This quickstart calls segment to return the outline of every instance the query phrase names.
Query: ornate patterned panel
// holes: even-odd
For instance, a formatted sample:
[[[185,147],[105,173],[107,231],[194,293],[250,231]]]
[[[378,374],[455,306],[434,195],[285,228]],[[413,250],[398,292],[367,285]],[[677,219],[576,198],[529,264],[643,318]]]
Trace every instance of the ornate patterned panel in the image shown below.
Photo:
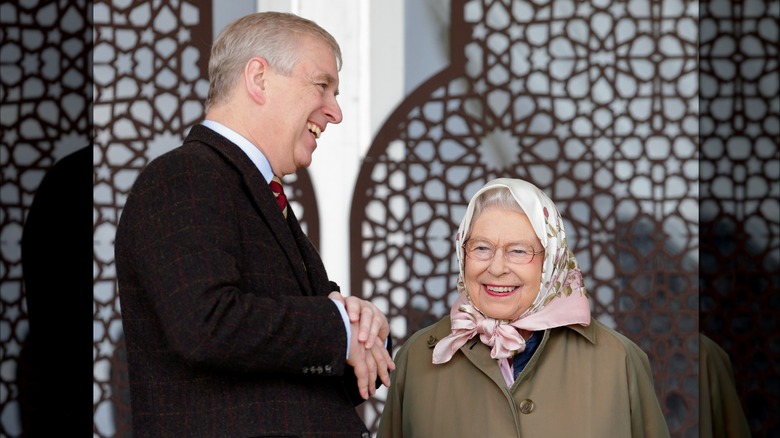
[[[777,342],[780,282],[780,129],[780,73],[778,69],[778,54],[780,47],[780,3],[773,1],[720,2],[701,2],[700,62],[701,106],[701,330],[728,352],[733,366],[737,387],[753,436],[780,436],[780,388],[776,383],[780,372],[780,349]]]
[[[674,436],[687,436],[697,431],[698,233],[697,2],[679,0],[670,2],[461,0],[452,2],[451,65],[415,90],[389,118],[373,142],[358,179],[351,215],[352,290],[387,310],[394,338],[401,344],[410,334],[444,316],[453,300],[458,269],[452,241],[469,199],[486,181],[496,177],[521,177],[545,189],[562,211],[573,247],[585,274],[595,316],[633,339],[649,354],[654,369],[656,389]],[[375,425],[383,402],[378,396],[364,412],[364,418]]]
[[[96,149],[95,206],[95,328],[94,332],[95,382],[95,436],[130,436],[129,404],[122,336],[120,306],[116,289],[113,253],[113,235],[126,197],[139,172],[149,161],[180,144],[190,127],[203,119],[203,104],[208,90],[207,71],[208,55],[211,42],[211,0],[129,1],[95,1],[95,127]],[[310,180],[306,171],[286,178],[291,204],[314,240],[318,235],[317,212]]]
[[[0,8],[0,161],[2,172],[0,235],[2,260],[0,304],[0,436],[17,437],[22,433],[20,414],[20,385],[16,380],[21,371],[20,353],[28,335],[27,307],[21,265],[21,245],[22,229],[37,189],[47,171],[60,159],[89,144],[92,91],[90,69],[89,23],[86,19],[91,3],[84,1],[57,2],[44,1],[40,2],[3,2]]]
[[[120,307],[116,285],[113,244],[115,229],[126,197],[139,172],[149,161],[180,144],[189,127],[203,118],[202,105],[207,92],[206,70],[211,32],[210,19],[211,1],[95,1],[93,13],[95,32],[94,64],[95,88],[94,121],[95,151],[94,224],[95,228],[94,329],[94,436],[130,436],[130,406],[123,346]]]

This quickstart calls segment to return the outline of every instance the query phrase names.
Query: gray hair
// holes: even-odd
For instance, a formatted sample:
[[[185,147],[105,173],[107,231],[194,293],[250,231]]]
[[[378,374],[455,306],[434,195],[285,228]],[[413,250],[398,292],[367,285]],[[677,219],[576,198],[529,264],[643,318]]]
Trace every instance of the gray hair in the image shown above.
[[[468,229],[468,235],[464,237],[464,241],[469,238],[474,224],[479,216],[486,210],[494,208],[501,208],[526,214],[515,198],[512,193],[507,187],[501,186],[482,192],[474,201],[474,209]]]
[[[275,69],[284,75],[289,75],[299,59],[297,49],[304,36],[311,36],[327,43],[336,59],[337,67],[340,71],[342,61],[340,48],[334,37],[314,22],[293,14],[277,12],[261,12],[247,15],[232,22],[222,31],[212,45],[208,68],[209,79],[210,83],[206,103],[206,113],[212,106],[227,102],[231,90],[240,77],[248,60],[256,56],[262,57]]]

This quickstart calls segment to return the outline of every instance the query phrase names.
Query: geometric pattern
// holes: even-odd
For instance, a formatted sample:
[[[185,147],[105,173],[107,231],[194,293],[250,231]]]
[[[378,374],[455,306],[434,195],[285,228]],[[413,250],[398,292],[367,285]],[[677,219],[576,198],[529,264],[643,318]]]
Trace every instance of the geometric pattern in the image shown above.
[[[780,45],[780,4],[771,1],[721,2],[701,2],[700,40],[701,146],[700,182],[701,194],[701,330],[728,352],[733,367],[738,393],[753,436],[778,436],[780,432],[780,387],[776,384],[780,371],[780,349],[777,344],[780,280],[780,87],[780,71],[778,64]]]
[[[65,2],[3,2],[0,8],[0,162],[2,166],[2,186],[0,190],[0,272],[2,284],[0,291],[0,436],[16,437],[21,434],[19,390],[16,377],[20,370],[20,357],[29,329],[21,262],[21,243],[22,231],[36,191],[47,171],[60,159],[89,144],[92,89],[89,64],[90,52],[87,17],[91,8],[91,3],[81,0]]]
[[[203,105],[208,87],[206,76],[208,46],[211,34],[210,15],[211,1],[130,2],[124,1],[95,1],[93,10],[94,32],[94,76],[95,88],[94,111],[95,160],[94,201],[94,327],[93,331],[94,383],[94,437],[130,436],[129,394],[126,382],[126,366],[123,360],[123,336],[120,304],[117,291],[113,244],[116,227],[127,195],[141,169],[152,159],[181,144],[188,128],[203,117]]]
[[[487,181],[500,176],[528,179],[547,192],[559,207],[591,296],[594,316],[633,339],[651,357],[657,393],[673,436],[687,436],[697,431],[698,415],[698,128],[697,1],[648,2],[478,1],[459,0],[451,3],[450,65],[410,94],[388,119],[375,138],[358,176],[351,214],[351,240],[352,290],[387,312],[395,342],[400,346],[412,333],[444,316],[456,296],[457,264],[452,242],[470,197]],[[367,423],[376,425],[384,402],[376,396],[362,413]]]

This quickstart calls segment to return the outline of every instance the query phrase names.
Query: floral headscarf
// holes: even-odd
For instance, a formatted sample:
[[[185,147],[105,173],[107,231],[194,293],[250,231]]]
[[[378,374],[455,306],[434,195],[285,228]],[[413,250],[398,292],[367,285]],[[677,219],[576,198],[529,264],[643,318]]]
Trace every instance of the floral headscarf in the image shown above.
[[[509,386],[515,380],[506,358],[525,350],[525,341],[517,329],[534,331],[574,324],[588,325],[590,321],[590,306],[580,270],[573,254],[568,246],[561,216],[555,205],[546,194],[532,184],[518,179],[500,178],[489,182],[472,197],[455,239],[456,248],[460,271],[458,285],[459,295],[451,310],[452,332],[437,344],[433,353],[433,364],[446,363],[470,339],[479,333],[481,342],[492,347],[491,357],[498,359],[501,370]],[[462,241],[469,233],[476,200],[483,192],[503,187],[509,189],[513,196],[527,216],[545,251],[540,290],[531,306],[514,321],[496,320],[483,314],[472,304],[464,285],[464,252]]]

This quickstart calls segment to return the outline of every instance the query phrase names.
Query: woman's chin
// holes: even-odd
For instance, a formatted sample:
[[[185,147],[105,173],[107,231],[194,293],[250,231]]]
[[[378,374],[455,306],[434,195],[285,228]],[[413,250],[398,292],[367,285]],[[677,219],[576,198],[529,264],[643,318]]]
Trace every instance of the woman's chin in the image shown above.
[[[519,303],[515,302],[503,302],[497,303],[493,302],[485,303],[484,308],[480,308],[485,315],[492,318],[502,320],[512,320],[521,314],[518,310]]]

